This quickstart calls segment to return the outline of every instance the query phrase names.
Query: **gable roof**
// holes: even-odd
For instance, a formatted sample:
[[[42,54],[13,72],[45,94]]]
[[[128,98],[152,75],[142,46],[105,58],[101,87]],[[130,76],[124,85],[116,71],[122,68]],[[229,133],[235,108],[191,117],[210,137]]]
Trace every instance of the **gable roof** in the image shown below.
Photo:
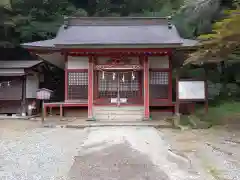
[[[21,69],[30,68],[41,63],[43,61],[37,60],[31,60],[15,61],[11,61],[7,60],[5,61],[0,61],[0,68],[3,69],[9,69],[13,68],[14,69]]]
[[[65,19],[65,23],[60,28],[57,35],[54,39],[23,44],[24,47],[37,47],[54,48],[65,47],[73,45],[139,45],[175,45],[179,46],[179,45],[183,44],[183,40],[180,36],[175,26],[171,24],[167,18],[131,17],[84,17],[80,18],[74,17],[69,18]]]
[[[71,26],[66,29],[61,28],[60,32],[56,39],[56,45],[69,45],[74,44],[72,45],[85,44],[143,44],[181,44],[181,39],[174,26],[172,29],[168,29],[168,26],[162,25],[156,25],[122,26],[113,26],[107,25],[109,26]]]

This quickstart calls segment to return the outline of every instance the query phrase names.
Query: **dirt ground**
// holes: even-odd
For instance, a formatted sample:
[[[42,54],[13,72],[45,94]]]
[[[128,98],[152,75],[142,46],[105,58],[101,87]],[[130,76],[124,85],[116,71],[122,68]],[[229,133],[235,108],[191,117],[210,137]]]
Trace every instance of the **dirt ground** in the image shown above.
[[[207,179],[226,180],[240,180],[240,132],[238,128],[232,127],[228,127],[220,126],[205,130],[187,130],[183,131],[175,130],[161,129],[160,131],[162,132],[165,139],[171,145],[171,149],[182,156],[186,157],[191,163],[194,167],[198,169],[198,172],[206,175]]]

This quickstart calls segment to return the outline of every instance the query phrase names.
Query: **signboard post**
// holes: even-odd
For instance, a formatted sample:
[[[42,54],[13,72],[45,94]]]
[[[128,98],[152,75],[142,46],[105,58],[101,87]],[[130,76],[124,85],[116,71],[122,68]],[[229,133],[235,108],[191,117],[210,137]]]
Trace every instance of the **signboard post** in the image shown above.
[[[177,87],[176,106],[176,113],[180,113],[179,112],[180,103],[185,102],[204,102],[205,104],[205,108],[206,112],[208,111],[208,107],[207,88],[207,84],[205,80],[187,79],[178,79],[178,77],[176,83],[177,81],[176,87]]]

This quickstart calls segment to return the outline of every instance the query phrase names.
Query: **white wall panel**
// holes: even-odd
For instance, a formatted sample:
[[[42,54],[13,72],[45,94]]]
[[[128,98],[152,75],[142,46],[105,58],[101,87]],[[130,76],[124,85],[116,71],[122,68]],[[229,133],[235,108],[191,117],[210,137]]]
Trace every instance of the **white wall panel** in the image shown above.
[[[149,61],[149,67],[152,68],[167,68],[171,67],[169,65],[169,56],[150,56],[148,57]]]
[[[111,61],[111,57],[98,57],[97,62],[99,64],[105,64],[109,61]],[[129,64],[139,64],[139,57],[126,57],[128,58],[125,58],[129,60]]]
[[[76,57],[68,56],[67,67],[69,69],[88,69],[88,65],[89,59],[87,56],[82,56]]]
[[[39,79],[37,75],[30,75],[26,76],[26,98],[36,98],[36,93],[39,87]]]

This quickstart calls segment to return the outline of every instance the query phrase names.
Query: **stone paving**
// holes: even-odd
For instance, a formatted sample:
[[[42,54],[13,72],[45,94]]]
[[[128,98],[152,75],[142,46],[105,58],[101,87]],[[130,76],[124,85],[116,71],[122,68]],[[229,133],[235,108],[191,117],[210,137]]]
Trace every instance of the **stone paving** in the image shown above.
[[[104,179],[113,180],[157,180],[169,180],[169,178],[166,173],[165,173],[158,167],[153,164],[146,156],[142,154],[138,151],[132,149],[129,145],[125,144],[118,144],[89,154],[77,156],[69,174],[70,180],[78,180],[82,179],[97,180],[106,180]]]
[[[168,148],[168,144],[162,139],[162,135],[155,128],[145,127],[104,127],[100,128],[91,128],[87,137],[82,145],[78,156],[77,156],[69,174],[71,180],[79,179],[96,180],[94,179],[126,180],[124,179],[133,180],[143,179],[154,180],[190,180],[201,179],[197,172],[193,170],[189,164],[188,160],[183,157],[173,153]]]

